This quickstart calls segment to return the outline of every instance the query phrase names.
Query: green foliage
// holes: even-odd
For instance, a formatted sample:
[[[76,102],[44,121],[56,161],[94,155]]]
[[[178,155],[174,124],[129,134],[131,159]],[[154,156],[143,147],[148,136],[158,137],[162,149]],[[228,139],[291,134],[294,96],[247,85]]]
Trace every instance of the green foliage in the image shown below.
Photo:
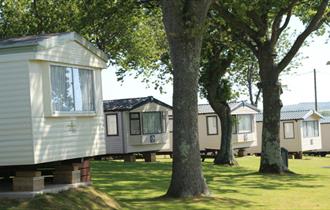
[[[55,33],[60,32],[75,31],[83,36],[107,53],[110,59],[109,63],[118,67],[117,72],[118,80],[122,80],[127,75],[143,76],[145,82],[151,81],[153,76],[159,82],[154,84],[161,89],[161,85],[170,81],[171,79],[167,42],[161,19],[162,15],[160,9],[155,6],[149,8],[135,0],[88,0],[84,1],[80,0],[18,0],[13,1],[5,0],[0,0],[0,39],[45,33]]]
[[[3,39],[13,37],[38,34],[43,33],[48,33],[61,32],[73,30],[73,26],[77,24],[78,20],[78,16],[79,9],[78,0],[60,0],[56,1],[28,0],[15,0],[11,1],[7,0],[1,0],[0,5],[1,16],[0,17],[0,38]]]
[[[236,55],[237,49],[237,45],[232,39],[227,30],[229,30],[223,19],[219,18],[218,13],[216,10],[211,9],[209,12],[208,17],[206,24],[206,31],[204,35],[204,38],[201,55],[201,61],[200,78],[199,82],[200,86],[200,93],[202,97],[209,99],[209,102],[216,101],[223,103],[227,103],[228,101],[233,100],[236,95],[233,93],[231,88],[232,86],[231,81],[227,78],[226,73],[230,70],[230,66],[233,59]],[[213,100],[210,101],[211,97]]]

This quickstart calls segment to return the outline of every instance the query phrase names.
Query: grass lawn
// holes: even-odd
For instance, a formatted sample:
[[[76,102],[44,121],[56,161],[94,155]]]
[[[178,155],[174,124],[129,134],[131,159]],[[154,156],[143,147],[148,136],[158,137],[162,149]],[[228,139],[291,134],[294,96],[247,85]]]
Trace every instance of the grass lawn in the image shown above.
[[[32,199],[18,200],[12,200],[8,199],[2,200],[0,198],[0,210],[94,210],[117,209],[120,207],[118,203],[106,194],[107,193],[99,192],[91,187],[86,188],[82,188],[71,190],[56,194],[51,194],[41,195],[36,197]]]
[[[330,168],[323,168],[327,166],[330,167],[330,157],[321,158],[313,157],[304,157],[304,160],[289,160],[289,168],[297,174],[295,175],[276,176],[272,175],[261,175],[256,173],[259,165],[259,158],[255,157],[245,157],[238,159],[240,167],[221,167],[213,165],[211,159],[206,160],[203,164],[204,174],[207,180],[208,185],[212,193],[212,197],[205,197],[196,199],[176,200],[158,198],[166,192],[169,184],[171,172],[171,159],[158,159],[160,162],[152,163],[137,162],[135,163],[124,163],[120,161],[96,161],[92,163],[93,177],[93,182],[95,188],[106,193],[117,200],[124,209],[222,209],[220,208],[229,209],[330,209]]]

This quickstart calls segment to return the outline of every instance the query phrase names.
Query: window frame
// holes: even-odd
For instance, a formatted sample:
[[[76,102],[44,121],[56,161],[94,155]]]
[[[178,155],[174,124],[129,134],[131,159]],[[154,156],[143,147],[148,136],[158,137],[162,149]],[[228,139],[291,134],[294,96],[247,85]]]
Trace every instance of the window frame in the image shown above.
[[[219,133],[218,119],[216,115],[212,115],[210,116],[206,116],[206,121],[207,131],[207,135],[209,136],[218,135]],[[210,118],[215,118],[216,120],[216,133],[212,134],[214,133],[210,134],[209,131],[209,123],[208,119]]]
[[[236,117],[236,133],[234,134],[249,134],[254,132],[253,129],[253,117],[255,117],[251,114],[238,114],[240,115],[235,115]],[[249,116],[250,120],[250,129],[249,131],[245,131],[245,132],[240,131],[239,126],[239,117],[241,117],[242,116]]]
[[[170,120],[172,125],[171,127],[169,122],[169,133],[173,133],[173,116],[168,115],[168,120],[170,123]]]
[[[303,137],[306,138],[311,138],[320,137],[320,127],[319,120],[306,120],[306,121],[304,120],[302,124],[303,124]],[[313,124],[318,126],[316,127],[318,128],[312,132],[315,133],[315,132],[317,130],[317,135],[315,135],[309,136],[308,134],[307,123],[313,123]],[[305,137],[305,124],[306,126],[306,131],[307,135]],[[313,127],[315,128],[314,125]]]
[[[106,114],[106,119],[105,117],[106,121],[106,132],[107,136],[119,136],[119,132],[118,119],[118,113],[112,113],[110,114]],[[116,134],[109,134],[108,125],[108,116],[112,116],[114,115],[116,116],[115,120],[116,118]]]
[[[152,135],[161,134],[165,132],[164,130],[163,132],[163,112],[159,111],[149,111],[147,112],[142,112],[142,128],[141,126],[142,134],[145,135]],[[144,130],[144,126],[143,115],[147,113],[156,113],[160,115],[160,122],[161,132],[159,133],[145,133]]]
[[[48,66],[48,72],[47,70],[49,84],[47,88],[48,90],[49,91],[45,90],[45,92],[49,94],[48,95],[44,95],[45,99],[47,99],[49,102],[48,109],[46,106],[45,110],[48,114],[46,115],[54,117],[69,116],[95,116],[97,112],[96,101],[96,94],[95,90],[96,90],[95,84],[96,86],[95,79],[95,69],[90,68],[81,66],[73,65],[68,65],[56,63],[50,63]],[[52,81],[51,76],[52,66],[54,66],[74,69],[91,71],[92,75],[92,86],[93,100],[93,104],[94,110],[86,111],[58,111],[54,110],[52,99]],[[73,87],[73,92],[75,92],[74,88]],[[73,74],[72,69],[71,72]]]
[[[283,122],[283,135],[284,139],[295,139],[294,123],[295,122]],[[285,124],[291,124],[292,126],[292,130],[293,136],[291,137],[287,137],[286,135],[285,128]]]
[[[133,136],[141,135],[142,131],[141,133],[141,116],[139,112],[130,112],[129,115],[129,123],[130,135]],[[131,124],[132,120],[138,120],[139,128],[139,133],[137,134],[133,134],[132,131],[132,126]],[[139,116],[135,118],[132,117],[132,115],[136,114]]]
[[[238,130],[237,126],[238,122],[237,115],[232,115],[232,134],[238,134]]]

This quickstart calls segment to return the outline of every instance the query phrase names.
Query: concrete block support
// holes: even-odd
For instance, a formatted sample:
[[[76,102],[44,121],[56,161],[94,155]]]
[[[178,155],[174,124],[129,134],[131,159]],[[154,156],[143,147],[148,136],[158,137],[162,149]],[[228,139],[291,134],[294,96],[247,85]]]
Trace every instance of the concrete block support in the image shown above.
[[[136,162],[136,159],[135,154],[125,154],[124,157],[124,162]]]
[[[156,162],[156,153],[154,152],[150,152],[148,153],[144,153],[143,155],[146,163],[147,162]]]
[[[16,175],[13,180],[13,191],[17,192],[28,191],[39,191],[44,189],[44,177],[42,176],[40,171],[18,171],[17,170]]]
[[[237,155],[239,157],[244,157],[245,155],[245,149],[239,149]]]
[[[81,180],[81,174],[80,170],[81,166],[81,163],[73,163],[69,164],[61,165],[55,168],[54,175],[54,182],[57,184],[72,184],[79,183]]]
[[[297,159],[302,159],[303,157],[303,153],[302,152],[298,152],[294,154],[294,158]]]

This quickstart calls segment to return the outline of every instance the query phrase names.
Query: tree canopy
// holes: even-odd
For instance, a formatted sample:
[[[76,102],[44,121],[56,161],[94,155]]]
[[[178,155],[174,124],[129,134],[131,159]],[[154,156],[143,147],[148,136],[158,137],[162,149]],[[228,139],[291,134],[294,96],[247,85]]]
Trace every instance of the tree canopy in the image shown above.
[[[280,152],[280,140],[279,135],[280,123],[280,111],[282,104],[280,97],[282,90],[281,84],[279,82],[279,75],[290,63],[296,55],[308,36],[319,29],[329,18],[328,0],[303,1],[295,0],[279,0],[281,1],[269,0],[241,1],[216,0],[215,5],[220,15],[231,28],[231,33],[239,41],[244,44],[251,50],[258,60],[260,81],[259,86],[262,90],[263,96],[263,123],[261,163],[259,171],[263,173],[282,173],[289,170],[283,164]],[[298,35],[293,43],[284,54],[279,55],[276,47],[283,33],[288,26],[292,16],[298,17],[305,22],[305,29]]]

